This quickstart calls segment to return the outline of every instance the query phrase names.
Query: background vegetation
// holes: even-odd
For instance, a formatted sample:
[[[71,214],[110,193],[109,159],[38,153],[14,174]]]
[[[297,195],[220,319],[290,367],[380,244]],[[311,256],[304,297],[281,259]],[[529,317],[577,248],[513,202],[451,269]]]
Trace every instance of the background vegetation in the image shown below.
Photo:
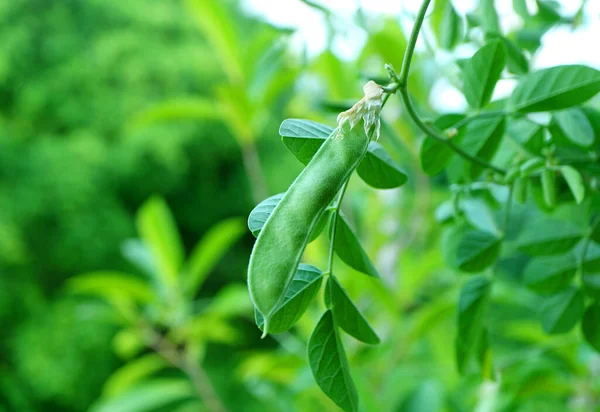
[[[327,9],[305,1],[324,15],[329,35],[327,48],[314,57],[290,46],[291,30],[275,27],[243,11],[238,1],[196,0],[173,2],[98,0],[74,1],[16,0],[0,4],[0,411],[299,410],[338,410],[315,384],[306,361],[306,341],[323,308],[315,301],[292,331],[260,340],[245,282],[247,262],[254,239],[246,227],[246,217],[260,200],[284,191],[303,167],[281,142],[277,129],[284,118],[299,117],[334,125],[336,115],[361,97],[361,87],[369,78],[387,82],[384,62],[400,69],[407,40],[406,15],[387,18],[360,12],[353,18],[368,38],[349,62],[332,52],[341,24]],[[547,335],[537,319],[541,298],[523,287],[524,256],[509,256],[493,268],[501,282],[494,290],[487,324],[495,360],[459,374],[452,344],[458,335],[456,318],[459,290],[470,277],[460,273],[443,257],[451,242],[450,211],[458,190],[454,177],[446,172],[433,177],[424,174],[419,153],[423,137],[394,97],[387,103],[380,142],[409,175],[409,182],[399,190],[375,191],[357,179],[352,179],[344,208],[383,279],[370,279],[339,263],[338,276],[383,340],[373,347],[347,339],[346,347],[364,411],[421,411],[592,411],[600,405],[600,357],[577,328],[565,334]],[[430,87],[441,77],[460,88],[460,60],[455,54],[448,64],[434,58],[463,40],[479,48],[490,26],[489,13],[460,16],[443,1],[437,1],[426,21],[425,41],[418,50],[409,81],[419,111],[436,119]],[[545,33],[552,28],[598,24],[598,16],[561,14],[554,2],[538,0],[534,9],[524,9],[514,0],[520,23],[510,32],[499,33],[508,43],[506,78],[526,73]],[[570,220],[583,227],[598,204],[598,162],[600,125],[597,99],[585,104],[593,132],[592,157],[583,159],[589,201],[577,206],[565,182],[558,184],[559,207],[540,212],[544,201],[515,205],[506,237],[514,236],[540,213]],[[462,205],[470,225],[488,229],[503,222],[504,214],[494,206],[493,191],[467,198]],[[313,264],[327,262],[327,240],[323,237],[310,244],[305,256]],[[577,161],[580,152],[563,147]],[[506,158],[515,154],[508,148],[500,147]]]

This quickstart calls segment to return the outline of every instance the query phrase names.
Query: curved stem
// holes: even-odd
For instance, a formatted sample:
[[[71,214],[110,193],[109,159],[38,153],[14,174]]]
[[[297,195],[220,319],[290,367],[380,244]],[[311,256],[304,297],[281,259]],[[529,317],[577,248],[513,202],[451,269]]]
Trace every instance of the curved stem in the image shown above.
[[[333,208],[333,216],[331,221],[330,236],[330,243],[328,261],[328,266],[327,273],[331,275],[332,271],[333,264],[334,250],[334,246],[336,234],[337,222],[340,209],[342,201],[349,183],[349,178],[344,184],[342,188],[336,204]]]

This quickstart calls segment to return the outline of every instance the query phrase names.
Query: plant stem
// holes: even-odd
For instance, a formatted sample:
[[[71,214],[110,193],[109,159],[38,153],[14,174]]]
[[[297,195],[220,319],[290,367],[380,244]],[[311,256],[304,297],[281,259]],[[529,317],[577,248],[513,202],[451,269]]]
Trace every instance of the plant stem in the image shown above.
[[[349,179],[344,183],[342,188],[336,204],[333,208],[333,216],[331,220],[330,237],[330,243],[328,261],[328,267],[327,272],[330,276],[332,273],[334,252],[334,245],[335,241],[338,216],[340,211],[341,204],[347,188],[348,187]]]
[[[506,171],[468,153],[461,148],[455,145],[451,139],[442,133],[436,130],[423,121],[418,114],[413,104],[408,91],[408,77],[417,41],[425,16],[426,12],[431,0],[424,0],[420,8],[413,27],[406,50],[400,74],[396,83],[385,88],[388,93],[394,93],[398,90],[408,114],[422,131],[431,137],[445,144],[463,158],[482,167],[490,169],[502,175],[506,174]]]

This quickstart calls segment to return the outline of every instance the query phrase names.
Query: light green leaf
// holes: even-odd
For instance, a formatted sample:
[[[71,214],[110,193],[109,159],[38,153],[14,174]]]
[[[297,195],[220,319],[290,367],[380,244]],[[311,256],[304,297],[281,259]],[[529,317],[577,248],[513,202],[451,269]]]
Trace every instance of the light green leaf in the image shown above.
[[[569,222],[546,218],[542,218],[527,225],[518,240],[518,249],[533,256],[544,256],[565,253],[571,249],[581,239],[582,235],[581,230],[576,226]]]
[[[138,231],[143,241],[152,253],[153,259],[157,268],[159,278],[167,286],[172,287],[176,285],[178,281],[179,272],[184,258],[184,252],[183,245],[171,213],[168,207],[162,198],[154,197],[142,205],[136,216],[136,220]]]
[[[526,74],[529,70],[529,63],[523,52],[520,47],[510,40],[505,37],[501,37],[501,40],[504,45],[506,54],[506,64],[508,71],[512,73],[521,75]]]
[[[470,106],[478,109],[487,105],[490,101],[496,84],[499,79],[505,64],[505,53],[503,44],[499,39],[488,43],[477,51],[470,59],[466,61],[462,71],[463,75],[463,92]]]
[[[325,292],[325,301],[327,306],[332,310],[336,324],[353,337],[367,344],[377,344],[381,341],[366,319],[352,301],[337,279],[331,275],[327,282]]]
[[[533,122],[526,119],[511,120],[507,133],[507,134],[514,139],[517,143],[528,151],[533,154],[541,154],[542,149],[544,146],[544,128],[541,126]]]
[[[460,42],[463,35],[463,27],[462,20],[454,8],[450,0],[436,0],[434,9],[432,13],[431,20],[433,30],[438,40],[440,47],[447,50],[451,50]]]
[[[186,291],[190,295],[194,295],[200,288],[217,263],[222,259],[233,244],[239,240],[245,231],[245,226],[242,218],[229,218],[214,225],[207,231],[192,251],[188,262],[184,270]]]
[[[459,269],[466,272],[479,272],[493,264],[497,258],[501,247],[502,239],[483,231],[473,230],[465,233],[458,245],[457,250],[457,264]]]
[[[399,187],[403,185],[407,182],[407,176],[403,170],[397,165],[382,145],[372,141],[369,145],[367,154],[357,167],[357,173],[366,183],[373,187],[380,189],[389,189]]]
[[[458,307],[458,334],[456,342],[456,350],[458,370],[462,373],[466,372],[469,360],[479,355],[479,349],[485,337],[484,321],[490,293],[491,285],[488,279],[482,276],[478,276],[469,280],[463,287],[460,293]]]
[[[580,173],[574,168],[570,166],[562,166],[560,169],[562,174],[570,189],[576,201],[576,203],[581,204],[585,196],[585,188],[583,180]]]
[[[595,135],[593,128],[588,119],[580,109],[576,108],[558,112],[555,115],[556,122],[564,134],[565,137],[577,145],[584,147],[588,147],[594,143]]]
[[[541,310],[541,320],[544,331],[550,334],[559,334],[568,332],[577,324],[583,315],[584,311],[584,297],[580,290],[574,287],[571,287],[559,293],[547,298],[542,305]]]
[[[454,151],[445,144],[434,139],[428,136],[426,136],[423,140],[420,151],[420,160],[421,166],[425,173],[431,176],[436,175],[442,171],[453,157]],[[442,130],[447,129],[462,120],[465,116],[461,114],[448,114],[440,117],[433,123],[437,128]]]
[[[143,412],[156,410],[190,398],[196,395],[189,381],[181,378],[161,378],[139,384],[134,387],[130,390],[117,397],[106,399],[102,399],[90,408],[90,412]]]
[[[136,114],[128,123],[128,128],[139,128],[161,122],[176,121],[201,120],[222,120],[221,113],[219,110],[215,110],[215,104],[213,100],[196,97],[194,98],[181,98],[165,101],[150,107]]]
[[[485,31],[489,34],[501,34],[498,14],[494,4],[494,0],[480,0],[479,6],[479,10],[480,14],[481,24]]]
[[[269,333],[280,333],[288,331],[300,318],[304,313],[320,289],[322,281],[322,272],[316,267],[306,264],[301,263],[289,287],[286,291],[284,298],[278,309],[274,312],[269,323]],[[256,324],[262,331],[264,324],[264,317],[255,309]]]
[[[529,20],[530,16],[527,6],[527,0],[512,0],[512,5],[514,10],[519,16],[525,20]]]
[[[153,292],[148,283],[141,279],[128,274],[114,271],[100,271],[77,275],[69,279],[66,285],[67,290],[74,293],[89,294],[105,297],[122,296],[129,298],[142,303],[147,303],[152,300],[154,296]]]
[[[103,387],[103,396],[110,398],[121,395],[129,390],[135,385],[157,372],[168,366],[165,360],[155,353],[151,353],[142,356],[127,363],[115,371],[106,381]]]
[[[444,406],[445,402],[444,395],[444,388],[438,381],[432,380],[426,380],[418,385],[401,403],[397,409],[394,410],[397,412],[441,412],[445,410]]]
[[[360,244],[359,240],[350,227],[344,215],[340,213],[337,220],[336,229],[336,234],[334,244],[334,249],[337,255],[349,266],[358,271],[373,277],[379,277],[378,273],[368,256]]]
[[[583,335],[585,339],[596,351],[600,353],[600,303],[596,302],[588,307],[583,316],[581,327]]]
[[[507,107],[510,111],[523,112],[537,112],[563,109],[578,105],[588,100],[600,91],[600,71],[586,66],[578,65],[563,65],[540,70],[523,77],[508,100]]]
[[[529,288],[540,294],[553,294],[567,287],[577,272],[577,259],[574,253],[569,253],[565,255],[542,257],[536,258],[530,261],[526,267],[523,276],[524,284]]]
[[[334,321],[332,310],[327,310],[316,326],[308,341],[308,357],[311,369],[317,383],[324,393],[346,412],[356,412],[358,408],[358,394],[350,373],[347,358]]]
[[[238,316],[246,316],[252,312],[253,306],[249,296],[247,286],[241,283],[229,283],[219,290],[214,297],[210,298],[210,303],[206,306],[202,312],[203,315],[209,315],[218,318],[226,319]]]

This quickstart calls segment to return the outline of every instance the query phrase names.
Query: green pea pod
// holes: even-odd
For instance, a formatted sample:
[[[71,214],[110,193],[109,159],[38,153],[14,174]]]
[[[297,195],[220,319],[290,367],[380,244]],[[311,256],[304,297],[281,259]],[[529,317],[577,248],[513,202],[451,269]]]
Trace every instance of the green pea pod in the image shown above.
[[[250,259],[248,273],[248,280],[250,295],[255,306],[265,319],[264,331],[267,335],[269,321],[283,297],[296,272],[301,257],[313,231],[328,206],[366,154],[370,139],[366,133],[363,119],[351,128],[350,122],[343,122],[340,130],[336,129],[320,148],[306,167],[292,184],[265,223],[254,246]]]
[[[556,205],[556,176],[553,170],[546,169],[542,171],[541,178],[544,200],[547,206],[552,207]]]
[[[517,203],[521,204],[525,203],[527,198],[528,178],[520,177],[515,180],[513,190],[514,194],[514,198]]]

